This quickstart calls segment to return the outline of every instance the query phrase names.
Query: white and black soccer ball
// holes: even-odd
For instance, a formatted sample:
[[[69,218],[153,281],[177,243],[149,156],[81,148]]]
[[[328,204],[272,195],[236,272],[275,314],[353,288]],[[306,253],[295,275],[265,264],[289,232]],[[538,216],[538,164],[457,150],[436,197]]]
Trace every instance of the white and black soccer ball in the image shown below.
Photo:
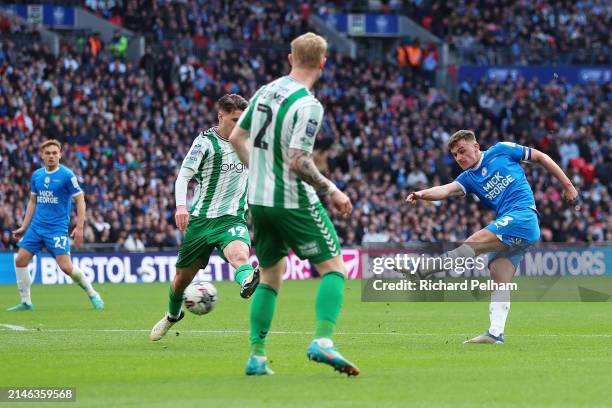
[[[187,310],[197,315],[203,315],[209,313],[214,307],[217,301],[217,290],[213,284],[209,282],[192,282],[185,290],[183,294],[183,302]]]

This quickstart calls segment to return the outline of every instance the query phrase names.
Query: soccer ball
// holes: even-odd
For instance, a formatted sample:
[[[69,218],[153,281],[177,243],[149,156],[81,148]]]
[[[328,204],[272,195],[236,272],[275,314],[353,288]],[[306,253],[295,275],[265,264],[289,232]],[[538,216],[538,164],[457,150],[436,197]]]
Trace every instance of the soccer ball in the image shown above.
[[[209,313],[215,306],[217,299],[217,289],[209,282],[192,282],[185,290],[183,294],[183,301],[186,308],[191,312],[197,315],[203,315]]]

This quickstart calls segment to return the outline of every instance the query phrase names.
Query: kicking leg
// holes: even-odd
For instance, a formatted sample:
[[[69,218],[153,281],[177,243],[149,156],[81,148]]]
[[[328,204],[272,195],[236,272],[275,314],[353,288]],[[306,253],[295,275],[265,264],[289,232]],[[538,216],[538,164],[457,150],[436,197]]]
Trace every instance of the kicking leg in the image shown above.
[[[199,259],[188,266],[184,268],[177,267],[175,276],[169,290],[168,299],[168,311],[164,316],[153,328],[150,333],[150,339],[153,341],[158,341],[165,335],[172,326],[184,317],[184,313],[181,309],[183,293],[186,288],[192,281],[199,270],[201,265],[201,260]]]
[[[235,274],[234,278],[237,283],[241,285],[240,294],[241,298],[250,298],[259,283],[260,273],[258,268],[253,268],[249,261],[249,256],[250,248],[244,241],[234,240],[229,243],[223,250],[223,254],[229,262],[235,269]]]
[[[307,356],[310,360],[331,365],[337,371],[350,375],[359,375],[359,370],[356,365],[345,359],[334,347],[332,337],[341,308],[343,300],[344,284],[346,269],[341,254],[329,260],[315,264],[322,277],[316,300],[316,327],[314,339],[307,349]]]
[[[275,310],[277,296],[282,283],[282,277],[286,269],[286,257],[283,257],[273,265],[269,267],[260,267],[260,282],[255,291],[253,297],[250,310],[250,332],[251,354],[246,366],[246,375],[262,375],[273,374],[273,372],[267,365],[266,348],[267,336],[271,326]]]
[[[484,253],[493,252],[500,252],[508,249],[508,246],[499,240],[499,239],[494,233],[487,229],[481,229],[468,238],[465,243],[454,249],[443,254],[439,257],[429,257],[425,258],[425,262],[419,268],[418,272],[423,277],[438,272],[447,270],[443,266],[446,262],[434,262],[433,260],[448,258],[452,259],[467,258],[473,258]]]
[[[28,265],[34,254],[24,248],[20,248],[15,259],[15,266],[17,286],[21,299],[21,303],[8,309],[8,311],[19,311],[32,310],[33,308],[30,291],[31,285],[32,284],[31,277],[28,270]]]
[[[100,296],[93,288],[90,282],[89,283],[82,272],[72,264],[70,255],[66,254],[56,255],[56,261],[61,270],[67,275],[71,277],[75,283],[77,283],[87,294],[95,310],[100,310],[104,308],[104,302]]]

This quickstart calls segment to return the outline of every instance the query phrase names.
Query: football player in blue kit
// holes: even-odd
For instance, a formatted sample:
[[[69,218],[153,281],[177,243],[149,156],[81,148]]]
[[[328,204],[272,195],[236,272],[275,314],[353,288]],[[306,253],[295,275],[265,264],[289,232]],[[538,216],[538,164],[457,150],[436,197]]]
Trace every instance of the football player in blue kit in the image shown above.
[[[68,232],[72,199],[76,201],[77,217],[77,224],[70,236],[74,239],[74,244],[78,246],[82,243],[86,211],[84,195],[74,173],[66,167],[60,164],[61,154],[61,144],[56,140],[48,140],[40,145],[40,154],[45,166],[34,172],[31,178],[31,192],[23,223],[13,234],[16,239],[21,239],[18,243],[19,250],[15,260],[16,279],[21,299],[21,303],[7,310],[10,311],[24,311],[33,309],[30,293],[31,277],[28,271],[28,265],[32,258],[45,247],[54,257],[60,269],[85,290],[95,310],[103,309],[104,303],[99,294],[94,290],[81,271],[73,266],[70,256],[70,241]]]
[[[484,253],[489,253],[489,269],[494,283],[510,283],[527,247],[532,245],[539,240],[540,232],[538,221],[539,216],[532,191],[520,162],[530,162],[539,163],[559,181],[563,188],[563,198],[572,204],[576,201],[578,192],[560,167],[546,154],[535,149],[514,143],[501,142],[484,151],[480,151],[474,132],[467,130],[459,130],[450,137],[448,144],[449,149],[463,171],[452,183],[410,193],[406,201],[412,204],[419,200],[435,201],[454,196],[475,194],[485,206],[494,211],[496,219],[484,228],[471,235],[462,245],[441,255],[450,258],[472,258]],[[510,306],[510,294],[508,290],[495,290],[491,292],[490,314],[490,327],[488,331],[465,342],[468,343],[485,343],[500,344],[504,342],[504,329]],[[441,271],[439,263],[421,268],[416,272],[421,276]]]

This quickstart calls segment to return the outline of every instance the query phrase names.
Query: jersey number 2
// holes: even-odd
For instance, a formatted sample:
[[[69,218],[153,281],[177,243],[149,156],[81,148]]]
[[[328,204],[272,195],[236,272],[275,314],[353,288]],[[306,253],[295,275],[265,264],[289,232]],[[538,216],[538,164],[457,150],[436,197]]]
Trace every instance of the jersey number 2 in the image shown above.
[[[268,149],[268,143],[262,140],[272,120],[273,115],[272,110],[269,106],[264,104],[257,105],[257,111],[264,113],[266,117],[264,123],[262,127],[257,134],[254,140],[254,146],[266,150]]]

